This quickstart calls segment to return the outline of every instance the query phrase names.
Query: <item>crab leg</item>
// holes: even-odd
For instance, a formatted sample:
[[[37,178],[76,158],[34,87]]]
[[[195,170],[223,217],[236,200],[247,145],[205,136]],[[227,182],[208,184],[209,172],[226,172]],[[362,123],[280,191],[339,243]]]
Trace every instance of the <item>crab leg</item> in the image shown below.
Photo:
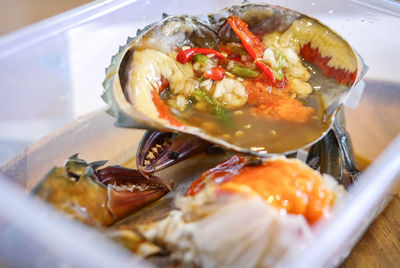
[[[177,134],[165,132],[151,131],[147,131],[140,144],[137,153],[137,167],[141,174],[145,175],[149,175],[159,171],[177,163],[189,157],[204,151],[212,145],[212,144],[197,137],[184,134]]]
[[[338,142],[333,131],[331,129],[322,141],[321,147],[320,172],[325,173],[332,175],[340,184],[343,184],[343,170],[344,166],[341,157],[341,152],[339,147]]]
[[[310,147],[307,157],[306,162],[306,164],[315,170],[319,169],[320,163],[321,140]]]
[[[343,169],[344,169],[341,153],[336,137],[333,131],[334,130],[330,130],[323,139],[311,147],[306,161],[307,164],[314,169],[319,169],[320,172],[328,174],[334,177],[340,184],[344,183]]]
[[[346,186],[356,181],[360,173],[356,163],[350,137],[344,126],[344,119],[343,110],[341,107],[338,112],[333,125],[333,129],[329,131],[325,137],[311,147],[306,161],[308,165],[314,169],[318,169],[319,167],[321,173],[326,173],[332,175],[340,184],[344,184]],[[345,177],[349,178],[350,181],[345,181]],[[349,175],[345,176],[345,174]]]
[[[340,150],[342,155],[342,159],[347,170],[348,174],[350,177],[351,183],[355,182],[360,174],[360,171],[356,163],[350,136],[343,125],[345,124],[344,117],[343,105],[339,110],[336,116],[333,126],[333,130],[337,139]]]

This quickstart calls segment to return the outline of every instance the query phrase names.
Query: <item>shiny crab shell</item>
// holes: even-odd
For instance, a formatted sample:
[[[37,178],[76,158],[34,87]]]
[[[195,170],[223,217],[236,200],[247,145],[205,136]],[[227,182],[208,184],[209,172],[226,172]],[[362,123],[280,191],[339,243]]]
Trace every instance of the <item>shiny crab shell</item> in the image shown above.
[[[171,260],[177,260],[180,266],[191,267],[273,267],[281,265],[289,259],[298,257],[315,236],[313,224],[331,216],[330,212],[344,194],[343,187],[338,185],[330,176],[322,175],[298,160],[281,157],[275,157],[265,160],[254,160],[236,155],[206,171],[192,183],[185,196],[175,198],[175,208],[164,218],[149,222],[122,225],[111,233],[111,238],[121,241],[127,246],[134,244],[138,237],[144,238],[145,242],[159,248],[157,252],[169,252]],[[154,251],[146,252],[136,250],[142,246],[140,241],[132,251],[145,256],[151,255]],[[309,212],[317,210],[321,212],[316,219]],[[308,204],[301,208],[298,203],[302,203],[301,198]],[[287,187],[284,192],[277,193],[281,187]],[[270,197],[279,197],[274,203]]]
[[[108,166],[100,169],[107,161],[100,161],[89,163],[75,155],[70,156],[63,167],[55,167],[32,189],[32,193],[51,204],[56,208],[68,214],[73,218],[81,221],[88,225],[97,226],[108,226],[136,211],[156,201],[172,190],[172,182],[157,177],[152,175],[145,177],[136,170],[117,166]]]
[[[233,151],[260,156],[265,156],[269,152],[255,150],[238,146],[208,134],[200,128],[180,123],[163,116],[156,105],[157,100],[151,89],[132,84],[132,74],[141,66],[135,66],[134,62],[135,50],[149,48],[166,53],[170,53],[185,45],[193,45],[199,47],[216,47],[220,39],[233,38],[224,29],[228,16],[235,15],[247,22],[254,31],[270,32],[275,31],[282,32],[290,27],[294,28],[290,35],[285,37],[290,40],[293,36],[297,37],[295,44],[305,60],[312,62],[322,69],[323,73],[327,76],[333,77],[338,83],[330,83],[320,89],[326,108],[324,118],[327,122],[332,122],[338,109],[343,103],[350,91],[363,75],[366,68],[361,58],[345,40],[333,31],[316,20],[295,11],[276,6],[256,4],[243,4],[228,8],[214,14],[194,16],[167,16],[159,22],[152,24],[137,32],[137,37],[129,38],[127,44],[121,47],[116,55],[112,57],[112,63],[106,70],[106,78],[103,85],[105,89],[102,97],[109,106],[108,112],[117,118],[116,125],[123,127],[146,128],[181,132],[197,136],[203,139]],[[185,71],[185,66],[179,64],[173,68]],[[318,35],[313,31],[326,32],[326,35]],[[314,22],[314,27],[307,27],[308,22]],[[160,53],[159,61],[163,60]],[[305,146],[315,143],[318,139]]]

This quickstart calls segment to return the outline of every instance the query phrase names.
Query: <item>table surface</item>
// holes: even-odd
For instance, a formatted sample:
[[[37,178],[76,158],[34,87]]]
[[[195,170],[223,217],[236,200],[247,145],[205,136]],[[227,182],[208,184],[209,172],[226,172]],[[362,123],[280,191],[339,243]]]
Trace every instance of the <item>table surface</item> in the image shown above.
[[[346,108],[345,113],[347,123],[346,127],[350,133],[356,153],[367,158],[366,161],[373,161],[380,153],[400,131],[400,85],[367,80],[365,90],[360,103],[356,110]],[[397,194],[385,210],[374,222],[354,249],[348,259],[343,263],[342,267],[396,267],[400,262],[400,196]],[[399,188],[393,190],[399,193]]]
[[[90,0],[59,0],[55,1],[51,0],[2,0],[1,3],[3,8],[0,9],[0,35],[6,34],[25,26],[39,21],[87,3],[92,1]]]
[[[398,267],[400,260],[400,198],[397,194],[392,201],[380,216],[375,221],[370,227],[363,237],[343,264],[342,267]]]

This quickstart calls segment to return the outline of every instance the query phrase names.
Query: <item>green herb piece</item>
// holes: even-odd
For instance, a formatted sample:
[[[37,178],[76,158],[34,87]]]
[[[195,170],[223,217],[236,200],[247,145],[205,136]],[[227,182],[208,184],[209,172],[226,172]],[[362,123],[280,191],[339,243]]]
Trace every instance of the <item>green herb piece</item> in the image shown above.
[[[235,75],[244,78],[253,78],[258,76],[259,74],[259,72],[255,70],[241,66],[237,65],[231,69],[230,72]]]
[[[208,57],[202,54],[198,53],[194,55],[194,62],[199,62],[200,64],[204,64],[208,58]]]
[[[212,107],[212,113],[216,116],[217,116],[221,123],[225,125],[226,126],[231,126],[232,124],[232,119],[227,109],[224,108],[219,102],[215,100],[205,91],[197,89],[198,90],[194,90],[194,95],[198,101],[202,101],[207,103],[208,104]]]
[[[200,84],[207,79],[205,78],[204,77],[204,73],[198,78],[197,79],[198,83]]]

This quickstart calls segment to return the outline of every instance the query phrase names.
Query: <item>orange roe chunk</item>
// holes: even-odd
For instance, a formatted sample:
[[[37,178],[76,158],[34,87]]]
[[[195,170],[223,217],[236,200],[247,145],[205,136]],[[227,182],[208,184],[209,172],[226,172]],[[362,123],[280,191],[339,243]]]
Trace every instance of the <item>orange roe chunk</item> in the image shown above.
[[[336,194],[328,189],[324,184],[324,182],[318,173],[296,161],[278,159],[269,161],[258,166],[248,166],[248,160],[243,157],[235,155],[217,166],[205,172],[196,180],[192,184],[186,193],[186,196],[194,196],[202,190],[208,185],[216,184],[219,185],[215,194],[219,196],[238,193],[245,194],[258,194],[269,204],[279,209],[284,209],[289,213],[303,215],[310,224],[315,222],[320,219],[329,215],[331,207],[336,198]]]
[[[263,81],[251,80],[245,80],[243,84],[248,93],[248,104],[256,105],[252,109],[252,115],[261,115],[270,120],[283,120],[296,123],[304,123],[309,119],[315,110],[311,107],[304,106],[301,101],[290,97],[290,85],[283,90],[272,87]]]
[[[309,223],[313,223],[322,217],[327,215],[335,199],[335,194],[328,190],[324,185],[320,176],[311,169],[302,167],[298,163],[281,160],[275,160],[256,167],[246,167],[242,169],[240,173],[232,178],[229,182],[230,184],[245,185],[249,187],[265,199],[268,204],[280,209],[285,209],[288,213],[295,214],[300,214],[304,216]],[[223,184],[220,186],[223,188]]]

